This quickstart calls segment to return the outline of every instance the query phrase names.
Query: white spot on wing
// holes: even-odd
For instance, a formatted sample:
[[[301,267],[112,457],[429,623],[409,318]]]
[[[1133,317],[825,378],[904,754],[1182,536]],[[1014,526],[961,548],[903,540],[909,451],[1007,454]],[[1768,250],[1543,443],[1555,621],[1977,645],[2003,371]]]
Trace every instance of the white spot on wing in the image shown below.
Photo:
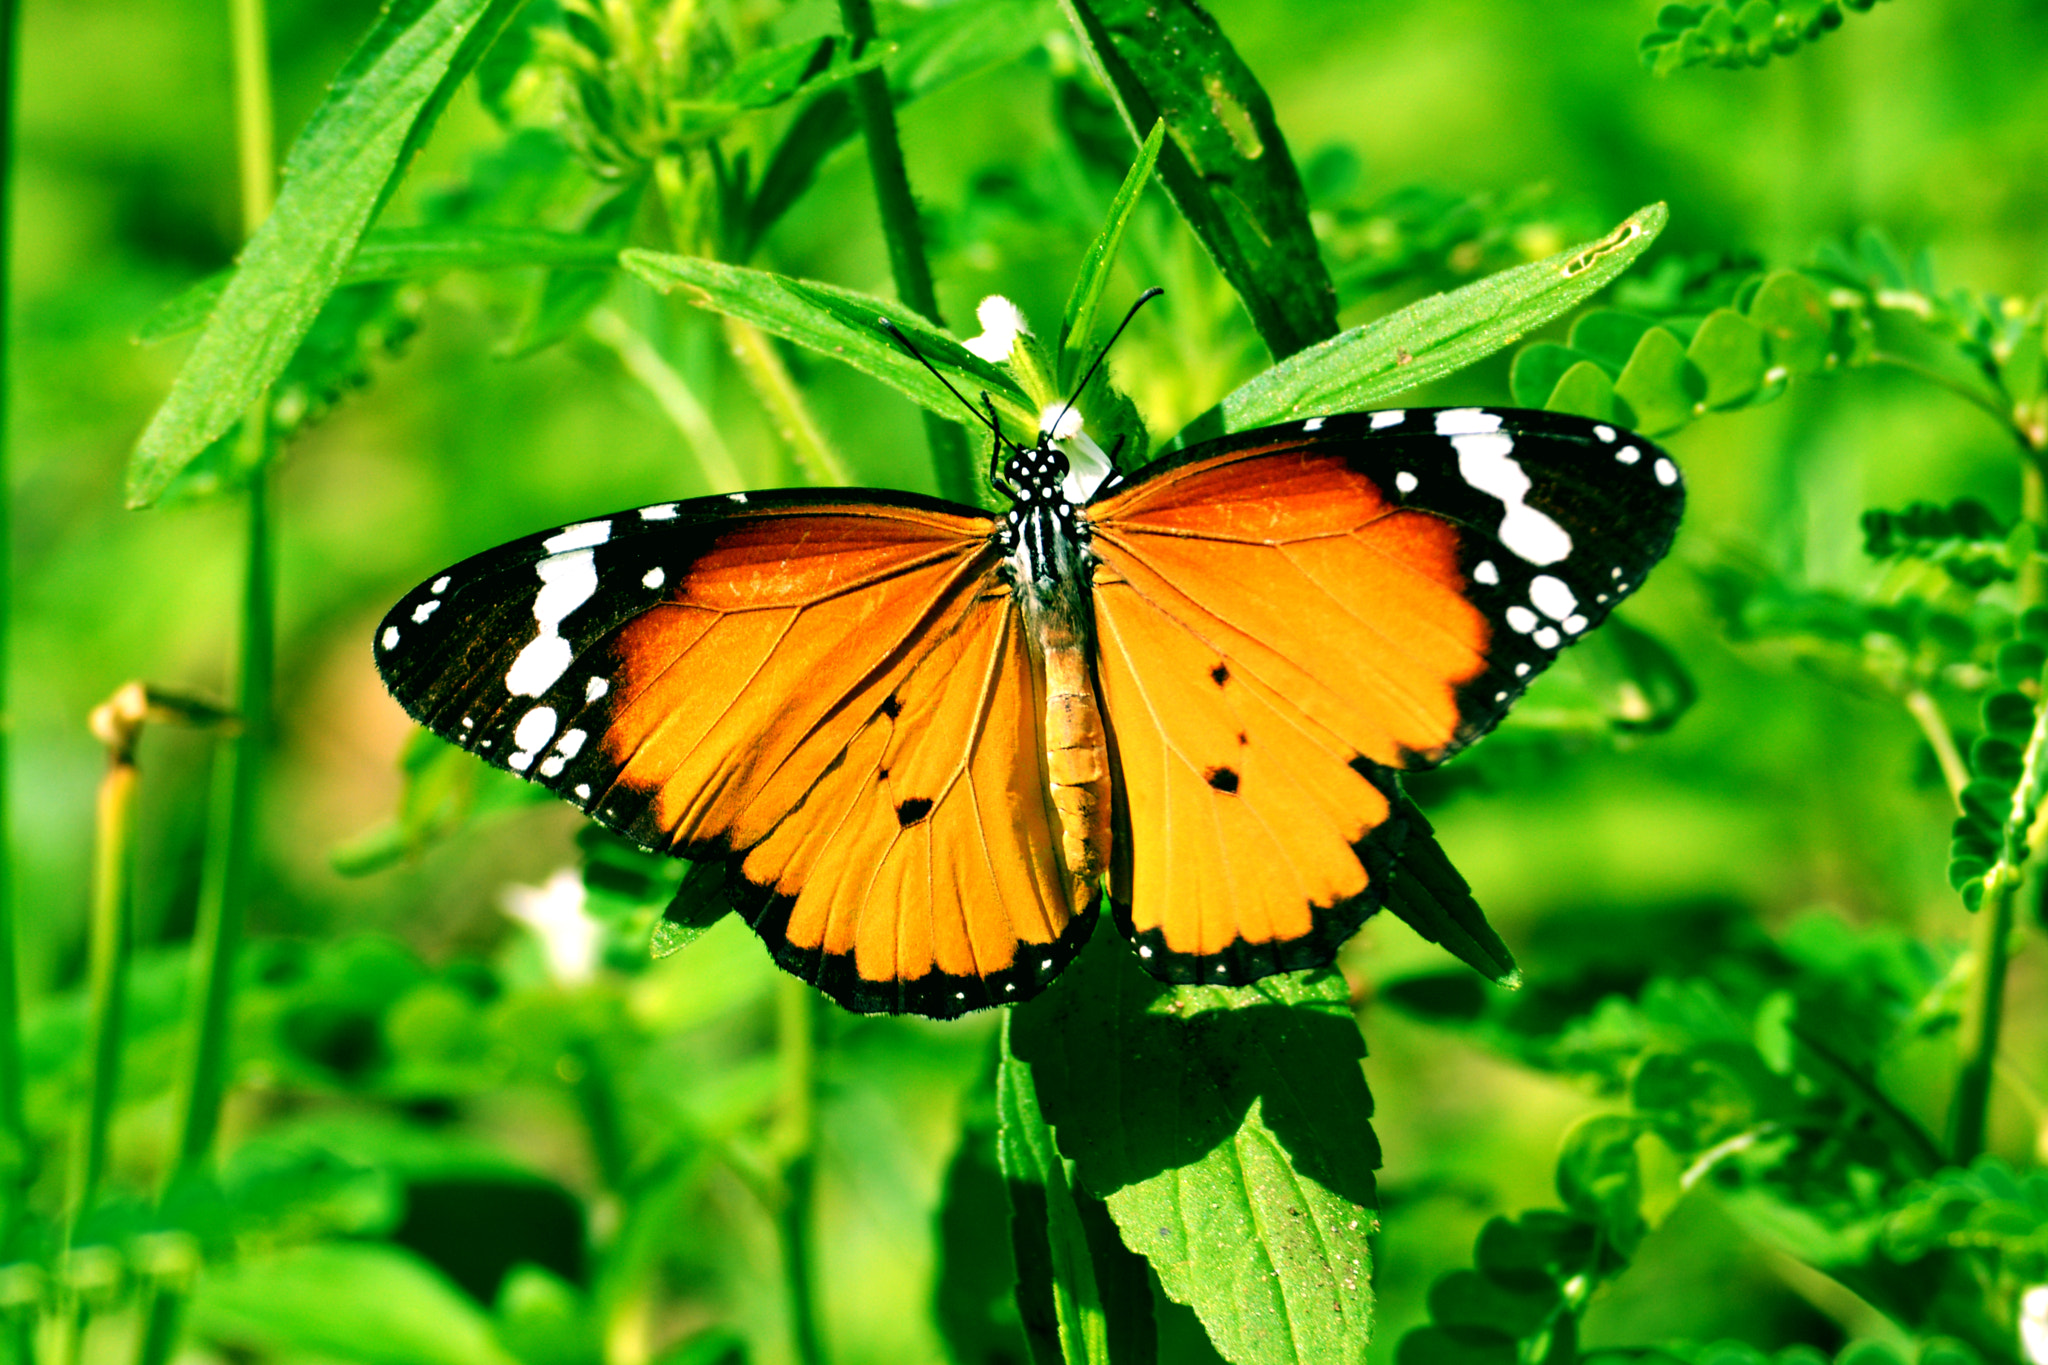
[[[609,689],[608,680],[602,677],[593,676],[586,683],[586,702],[593,702],[606,695]]]
[[[443,575],[435,580],[430,587],[431,593],[440,594],[446,590],[451,581],[451,575]]]
[[[665,574],[663,569],[658,566],[649,570],[642,578],[643,585],[649,589],[659,589],[665,581]]]
[[[738,504],[745,505],[748,501],[748,495],[743,492],[736,492],[727,495],[728,501]]]
[[[1449,437],[1498,433],[1504,419],[1499,415],[1472,408],[1439,410],[1435,415],[1435,429],[1437,434]]]
[[[1553,627],[1545,626],[1533,633],[1532,640],[1544,649],[1556,649],[1561,642],[1561,637]]]
[[[464,729],[469,729],[474,728],[474,720],[470,717],[466,716],[462,718],[461,723]]]
[[[597,520],[569,526],[543,542],[543,548],[551,555],[559,555],[566,552],[584,549],[603,544],[610,540],[610,520]]]
[[[675,518],[678,513],[678,505],[674,503],[670,503],[641,508],[637,514],[644,521],[670,520]]]
[[[1632,465],[1638,462],[1640,458],[1640,453],[1636,447],[1626,445],[1616,452],[1617,461],[1626,465]]]
[[[1553,519],[1524,501],[1532,482],[1512,456],[1514,439],[1503,432],[1452,435],[1451,440],[1458,453],[1460,475],[1473,487],[1502,501],[1504,514],[1497,537],[1515,555],[1533,564],[1546,565],[1565,559],[1572,551],[1572,537]],[[1498,417],[1474,413],[1497,423]],[[1438,413],[1439,425],[1448,414]]]
[[[1576,610],[1577,600],[1569,587],[1560,579],[1550,575],[1538,575],[1530,583],[1530,601],[1541,611],[1555,620],[1562,621]]]
[[[1419,482],[1415,474],[1405,471],[1400,471],[1396,477],[1396,485],[1399,492],[1403,495],[1411,494],[1417,487]]]
[[[1582,633],[1589,625],[1588,619],[1582,615],[1575,613],[1566,617],[1561,624],[1565,632],[1572,634]]]
[[[519,750],[508,758],[509,765],[520,771],[526,770],[531,764],[536,753],[554,737],[558,718],[552,707],[538,706],[527,712],[519,721],[514,732],[513,739]]]
[[[1370,428],[1375,431],[1399,424],[1405,419],[1405,410],[1384,410],[1370,414]]]
[[[562,620],[596,593],[597,579],[593,552],[586,549],[544,558],[535,567],[542,584],[534,599],[533,612],[540,629],[538,635],[523,648],[508,670],[504,683],[513,696],[538,696],[558,680],[574,659],[573,647],[558,633]]]
[[[423,623],[442,605],[439,599],[430,599],[415,608],[411,618],[416,624]]]
[[[1500,583],[1500,577],[1497,569],[1491,560],[1484,560],[1475,566],[1474,579],[1481,584],[1494,587]]]
[[[1527,662],[1517,663],[1514,670],[1517,677],[1527,677],[1530,671],[1530,666]]]
[[[396,626],[388,626],[383,633],[381,639],[382,647],[387,651],[395,648],[399,641],[400,635]]]
[[[1612,443],[1616,436],[1616,431],[1610,426],[1602,424],[1595,426],[1594,431],[1596,436],[1600,441]]]
[[[1523,606],[1517,604],[1507,608],[1504,614],[1509,627],[1518,633],[1527,634],[1536,628],[1540,620],[1534,612]]]
[[[1669,459],[1660,457],[1653,466],[1655,476],[1660,485],[1671,486],[1677,481],[1678,473],[1675,466]]]
[[[555,751],[565,759],[572,759],[578,755],[587,737],[587,733],[579,728],[572,728],[562,734],[555,746]]]
[[[578,784],[574,789],[575,794],[578,799],[587,800],[591,795],[591,787],[587,784]]]
[[[1318,431],[1322,428],[1326,419],[1322,417],[1315,417],[1304,422],[1302,428],[1303,433],[1310,433]]]
[[[540,775],[546,777],[556,777],[561,773],[565,765],[566,760],[560,756],[550,756],[542,761],[539,768]]]

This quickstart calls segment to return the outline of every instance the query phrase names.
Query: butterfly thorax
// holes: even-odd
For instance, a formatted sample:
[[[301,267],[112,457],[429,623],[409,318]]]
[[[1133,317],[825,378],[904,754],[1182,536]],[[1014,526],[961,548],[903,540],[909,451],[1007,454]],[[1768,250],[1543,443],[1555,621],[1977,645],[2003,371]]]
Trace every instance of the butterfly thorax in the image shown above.
[[[1093,677],[1092,612],[1089,589],[1093,558],[1088,548],[1086,520],[1062,485],[1069,468],[1065,457],[1043,440],[1011,458],[1004,471],[1015,501],[994,537],[1006,553],[1003,569],[1022,611],[1025,635],[1044,683],[1046,710],[1045,735],[1051,801],[1059,821],[1063,859],[1073,879],[1072,891],[1077,906],[1094,896],[1094,887],[1107,865],[1110,845],[1110,795],[1107,744]]]

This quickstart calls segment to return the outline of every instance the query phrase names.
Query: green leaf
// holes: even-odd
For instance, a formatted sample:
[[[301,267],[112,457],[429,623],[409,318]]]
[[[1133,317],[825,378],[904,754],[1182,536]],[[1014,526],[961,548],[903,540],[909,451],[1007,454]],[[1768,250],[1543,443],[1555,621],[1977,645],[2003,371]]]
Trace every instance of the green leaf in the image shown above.
[[[1568,343],[1574,351],[1601,364],[1612,373],[1618,374],[1627,363],[1645,333],[1658,325],[1655,319],[1612,309],[1599,309],[1587,313],[1576,320],[1570,329]]]
[[[835,61],[838,39],[832,34],[812,39],[761,50],[740,61],[718,84],[709,95],[709,102],[750,110],[769,108],[803,93],[823,90],[876,67],[896,54],[893,44],[875,44],[856,57]]]
[[[208,1270],[192,1302],[192,1322],[197,1333],[218,1342],[258,1346],[273,1354],[310,1355],[377,1365],[517,1365],[497,1341],[489,1318],[453,1284],[409,1251],[381,1243],[340,1242],[316,1244]]]
[[[1641,1212],[1643,1188],[1636,1140],[1642,1130],[1639,1119],[1612,1114],[1587,1116],[1568,1133],[1557,1169],[1557,1190],[1569,1211],[1601,1227],[1609,1244],[1623,1257],[1631,1257],[1648,1229]]]
[[[1664,204],[1642,208],[1603,238],[1542,260],[1506,270],[1451,292],[1423,299],[1386,317],[1344,333],[1276,365],[1238,389],[1183,430],[1171,444],[1176,447],[1293,418],[1367,408],[1478,361],[1582,303],[1633,262],[1662,229],[1669,216]]]
[[[331,863],[342,876],[363,876],[392,866],[456,832],[477,816],[551,800],[548,791],[478,762],[471,755],[423,730],[414,730],[399,758],[403,784],[395,818],[337,847],[330,854]]]
[[[1158,160],[1159,177],[1176,207],[1241,299],[1276,361],[1336,333],[1336,297],[1311,227],[1302,183],[1263,88],[1210,16],[1192,0],[1063,0],[1064,9],[1137,140],[1163,118],[1171,135]]]
[[[1566,374],[1585,359],[1567,346],[1551,342],[1541,342],[1523,348],[1516,353],[1510,370],[1510,392],[1516,406],[1541,409]]]
[[[1029,1067],[1040,1103],[1083,1189],[1103,1196],[1126,1244],[1147,1257],[1168,1297],[1193,1308],[1220,1353],[1238,1365],[1362,1361],[1371,1317],[1368,1237],[1376,1226],[1371,1102],[1359,1064],[1364,1051],[1341,975],[1330,970],[1276,976],[1242,989],[1166,986],[1145,973],[1121,937],[1100,925],[1091,943],[1048,992],[1014,1011],[1009,1039],[1015,1056]]]
[[[1729,309],[1718,309],[1706,316],[1686,350],[1686,357],[1705,378],[1706,387],[1702,402],[1711,410],[1739,405],[1761,387],[1766,366],[1764,337],[1759,328],[1739,314]]]
[[[1615,396],[1629,406],[1634,418],[1629,424],[1646,436],[1655,437],[1680,428],[1692,420],[1703,389],[1697,372],[1690,367],[1679,339],[1663,327],[1653,327],[1644,332],[1615,384]]]
[[[1801,272],[1779,271],[1765,278],[1749,308],[1748,317],[1765,335],[1772,365],[1794,376],[1814,374],[1826,368],[1833,317],[1819,288]]]
[[[489,17],[500,21],[516,5],[504,0],[401,0],[383,14],[329,91],[286,158],[277,206],[251,239],[201,337],[135,449],[126,477],[129,506],[149,506],[183,467],[232,426],[286,366],[342,271],[358,240],[403,169],[415,131],[444,102],[443,82],[467,73],[455,60],[481,58],[469,39]]]
[[[1113,199],[1105,223],[1084,256],[1064,312],[1057,347],[1057,387],[1064,391],[1070,388],[1089,359],[1098,305],[1108,282],[1121,240],[1157,159],[1165,134],[1164,122],[1156,122]]]
[[[910,338],[930,363],[970,397],[986,389],[1021,427],[1035,424],[1039,413],[1003,369],[974,355],[951,336],[897,303],[833,286],[698,258],[632,249],[621,254],[625,267],[665,292],[677,288],[696,306],[746,320],[770,333],[846,363],[895,388],[939,415],[967,424],[973,416],[922,366],[881,330],[876,321],[885,316]]]
[[[368,282],[428,279],[459,269],[492,269],[531,266],[583,266],[616,262],[617,246],[572,233],[495,226],[450,224],[422,227],[376,230],[364,236],[341,276],[341,286]],[[158,306],[140,326],[135,339],[142,344],[153,344],[196,329],[206,322],[233,276],[231,271],[208,277]]]
[[[1614,385],[1606,370],[1590,360],[1581,360],[1565,372],[1545,399],[1537,405],[1548,410],[1572,414],[1598,421],[1617,421]]]
[[[645,195],[646,179],[628,179],[604,187],[582,211],[578,228],[583,238],[602,250],[594,267],[573,265],[549,270],[539,284],[513,338],[503,346],[502,353],[508,357],[528,356],[558,341],[580,325],[609,294],[618,275],[619,251],[625,246]]]

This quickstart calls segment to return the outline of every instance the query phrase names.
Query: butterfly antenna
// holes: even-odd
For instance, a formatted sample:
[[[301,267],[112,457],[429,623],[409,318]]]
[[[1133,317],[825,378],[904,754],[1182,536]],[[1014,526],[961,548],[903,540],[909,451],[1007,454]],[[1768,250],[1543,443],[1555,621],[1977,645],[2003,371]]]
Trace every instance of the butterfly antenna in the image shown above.
[[[1122,322],[1118,326],[1109,341],[1099,352],[1075,387],[1073,393],[1048,430],[1052,432],[1057,432],[1066,415],[1073,407],[1114,345],[1142,307],[1148,302],[1164,293],[1162,288],[1155,286],[1143,292],[1131,306]]]
[[[994,418],[992,404],[989,415],[985,415],[963,396],[957,388],[932,364],[900,329],[886,315],[877,319],[879,326],[889,333],[909,354],[921,364],[978,419],[987,424],[999,445],[1004,444],[1006,440]],[[1019,448],[1014,441],[1007,441],[1014,450]]]

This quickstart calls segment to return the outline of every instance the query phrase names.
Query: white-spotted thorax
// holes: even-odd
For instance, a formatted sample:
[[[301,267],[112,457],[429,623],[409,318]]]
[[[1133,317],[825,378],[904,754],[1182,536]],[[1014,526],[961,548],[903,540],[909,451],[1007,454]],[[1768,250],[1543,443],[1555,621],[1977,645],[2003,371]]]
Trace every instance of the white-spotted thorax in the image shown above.
[[[1017,449],[1003,467],[1003,483],[1013,502],[996,535],[1005,552],[1004,571],[1020,606],[1025,636],[1046,698],[1045,728],[1050,795],[1060,822],[1062,855],[1073,880],[1076,906],[1088,900],[1109,859],[1109,760],[1093,673],[1094,648],[1090,580],[1094,563],[1084,503],[1114,473],[1106,456],[1081,431],[1078,417],[1069,426],[1064,415],[1048,412],[1049,424],[1031,447]],[[1062,446],[1073,449],[1089,467],[1079,472]]]

